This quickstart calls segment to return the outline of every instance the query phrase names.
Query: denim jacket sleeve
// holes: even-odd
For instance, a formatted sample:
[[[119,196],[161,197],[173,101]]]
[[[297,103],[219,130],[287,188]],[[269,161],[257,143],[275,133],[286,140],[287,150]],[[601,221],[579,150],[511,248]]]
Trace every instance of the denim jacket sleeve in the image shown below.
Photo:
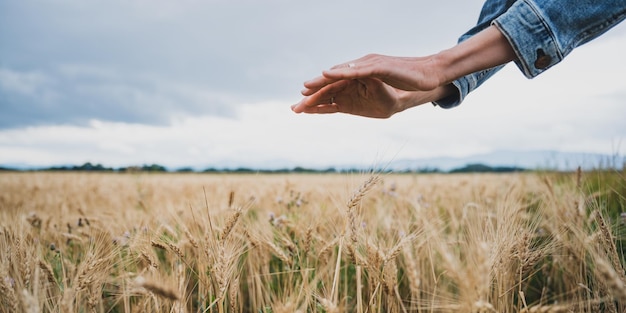
[[[566,0],[487,0],[484,5],[477,25],[460,38],[459,42],[469,38],[490,25],[494,25],[500,30],[510,43],[517,56],[515,63],[527,78],[533,78],[560,62],[575,48],[599,36],[626,18],[626,0],[580,0],[576,1]],[[452,82],[459,93],[432,103],[445,108],[451,108],[459,105],[469,93],[478,87],[499,70],[503,67],[499,66],[467,75]]]

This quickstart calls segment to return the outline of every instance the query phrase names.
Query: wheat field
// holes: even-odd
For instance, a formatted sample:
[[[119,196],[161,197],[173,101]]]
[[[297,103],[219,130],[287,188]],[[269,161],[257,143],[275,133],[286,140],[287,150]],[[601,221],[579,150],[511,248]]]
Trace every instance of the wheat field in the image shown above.
[[[604,181],[603,174],[584,173],[448,174],[282,174],[278,175],[106,173],[29,173],[0,173],[0,312],[253,312],[257,313],[312,312],[625,312],[626,308],[626,276],[623,269],[621,208],[606,200],[606,195],[617,188],[609,183],[590,189],[588,181]],[[625,173],[613,173],[622,184]],[[616,194],[620,204],[626,195]]]

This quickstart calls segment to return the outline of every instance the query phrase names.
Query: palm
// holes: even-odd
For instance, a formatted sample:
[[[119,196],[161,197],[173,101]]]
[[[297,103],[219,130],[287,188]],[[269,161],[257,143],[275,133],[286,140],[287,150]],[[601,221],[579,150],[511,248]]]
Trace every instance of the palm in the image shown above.
[[[334,113],[338,112],[374,118],[387,118],[397,112],[398,98],[398,90],[390,86],[375,78],[364,78],[356,80],[344,80],[328,85],[313,96],[305,100],[307,103],[304,112],[311,113]],[[331,98],[335,103],[330,103]]]
[[[397,104],[397,94],[395,88],[391,87],[379,80],[374,78],[368,78],[357,80],[351,80],[343,91],[337,93],[335,100],[339,112],[375,118],[388,118],[395,112],[395,108]]]

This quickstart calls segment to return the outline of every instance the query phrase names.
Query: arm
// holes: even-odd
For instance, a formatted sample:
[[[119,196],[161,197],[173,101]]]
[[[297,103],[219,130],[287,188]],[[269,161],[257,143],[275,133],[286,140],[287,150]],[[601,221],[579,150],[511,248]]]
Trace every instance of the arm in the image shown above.
[[[417,105],[448,97],[454,93],[454,89],[450,83],[455,79],[473,72],[509,62],[516,56],[505,38],[495,27],[490,27],[452,48],[430,56],[413,58],[409,57],[396,57],[377,55],[369,55],[323,72],[323,75],[305,83],[305,88],[301,93],[306,97],[299,103],[291,107],[295,113],[330,113],[341,112],[371,117],[383,118]]]
[[[295,113],[328,113],[341,112],[373,117],[387,117],[411,107],[430,101],[446,109],[459,105],[467,95],[499,70],[505,64],[512,60],[528,78],[535,77],[558,63],[575,48],[599,36],[626,18],[626,0],[582,0],[573,4],[565,0],[486,0],[478,25],[463,36],[457,46],[434,55],[422,58],[405,58],[371,55],[334,67],[319,77],[305,83],[304,100],[291,107]],[[344,89],[348,82],[360,82],[360,88]],[[380,97],[379,91],[385,91],[384,96]],[[358,94],[348,94],[356,89]]]
[[[384,88],[379,80],[368,80],[336,82],[316,90],[306,88],[303,92],[304,98],[299,103],[292,106],[292,110],[297,113],[334,113],[339,112],[364,116],[384,118],[418,105],[430,102],[444,108],[453,107],[461,103],[466,95],[499,70],[501,66],[464,76],[448,84],[429,91],[414,91],[410,92],[389,88]],[[459,38],[459,43],[465,41],[490,26],[493,20],[504,13],[517,0],[486,0],[481,10],[477,24]],[[379,86],[375,88],[370,88],[370,93],[350,93],[349,85],[357,85],[361,87],[353,90],[362,91],[367,90],[364,86]],[[346,66],[345,64],[334,67]],[[370,82],[365,84],[359,82]],[[395,58],[400,60],[404,58]]]
[[[461,37],[461,42],[483,28],[491,25],[497,27],[509,42],[515,53],[515,63],[527,78],[533,78],[557,64],[575,48],[599,36],[622,21],[626,16],[626,0],[583,0],[574,2],[547,0],[535,0],[501,1],[493,0],[485,3],[477,26]],[[477,88],[499,70],[501,65],[493,68],[466,75],[452,82],[456,90],[451,96],[432,102],[443,108],[451,108],[459,105],[470,92]]]

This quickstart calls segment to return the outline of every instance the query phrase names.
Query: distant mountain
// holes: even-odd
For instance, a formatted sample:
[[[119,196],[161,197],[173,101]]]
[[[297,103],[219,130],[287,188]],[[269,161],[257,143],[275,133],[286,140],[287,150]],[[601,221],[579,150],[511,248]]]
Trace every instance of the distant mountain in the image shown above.
[[[445,157],[405,159],[393,161],[389,164],[388,169],[400,171],[405,170],[416,170],[434,168],[445,171],[463,167],[469,164],[482,164],[493,167],[510,167],[530,169],[574,170],[579,166],[583,169],[589,169],[611,167],[615,167],[620,168],[625,164],[626,158],[622,157],[604,154],[562,152],[545,150],[529,151],[507,151],[503,150],[490,153],[480,154],[464,157]]]

